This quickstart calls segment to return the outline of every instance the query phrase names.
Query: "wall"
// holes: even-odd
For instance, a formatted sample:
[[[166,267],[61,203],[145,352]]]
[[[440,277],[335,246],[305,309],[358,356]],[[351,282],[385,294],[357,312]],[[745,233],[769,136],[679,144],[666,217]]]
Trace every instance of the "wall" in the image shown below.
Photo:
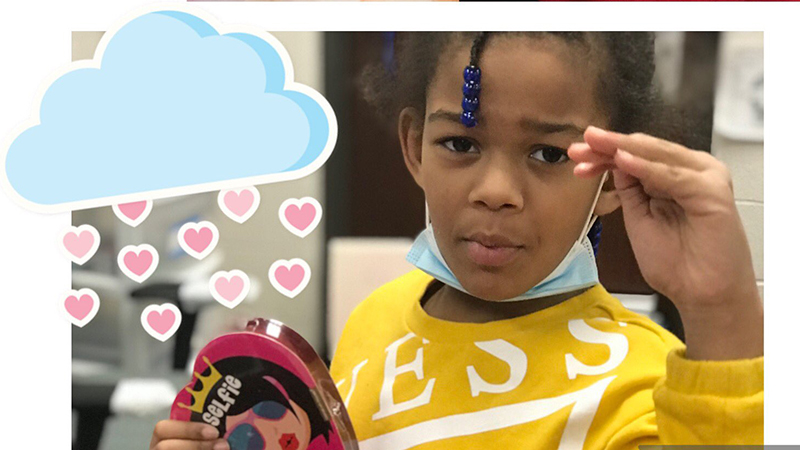
[[[715,124],[711,150],[713,155],[727,164],[732,174],[736,204],[746,230],[752,256],[760,293],[763,300],[764,272],[764,254],[763,250],[764,220],[764,150],[763,137],[759,140],[748,141],[740,137],[733,136],[729,130],[720,129],[723,114],[730,113],[734,106],[721,97],[720,86],[725,80],[739,86],[743,74],[729,73],[732,78],[726,80],[720,79],[715,104]],[[720,45],[720,61],[718,73],[722,72],[727,67],[743,65],[735,60],[745,53],[747,57],[758,57],[759,50],[763,68],[763,33],[724,33]],[[741,90],[736,90],[739,95],[745,96],[751,93]]]

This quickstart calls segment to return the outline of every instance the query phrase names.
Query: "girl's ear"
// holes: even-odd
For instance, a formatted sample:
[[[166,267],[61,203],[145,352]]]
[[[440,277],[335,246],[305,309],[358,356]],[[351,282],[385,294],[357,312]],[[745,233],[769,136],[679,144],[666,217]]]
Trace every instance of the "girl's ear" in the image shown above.
[[[423,118],[415,108],[407,107],[402,110],[399,117],[398,125],[398,129],[404,160],[409,171],[417,184],[422,187],[421,180],[422,146]]]
[[[594,213],[598,216],[603,216],[611,213],[621,206],[621,204],[618,193],[615,188],[613,177],[613,172],[610,172],[608,178],[604,184],[595,207]]]

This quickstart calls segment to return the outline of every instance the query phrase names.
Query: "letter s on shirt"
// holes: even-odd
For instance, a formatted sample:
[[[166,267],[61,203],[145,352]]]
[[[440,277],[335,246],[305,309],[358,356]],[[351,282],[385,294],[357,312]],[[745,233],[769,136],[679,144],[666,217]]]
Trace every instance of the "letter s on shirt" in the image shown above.
[[[571,380],[575,379],[578,375],[598,375],[606,373],[619,366],[624,360],[627,355],[629,347],[628,339],[625,335],[618,333],[611,333],[600,331],[588,325],[585,320],[580,319],[568,321],[568,328],[570,333],[581,342],[606,345],[610,351],[610,357],[605,363],[594,366],[587,365],[577,360],[573,354],[569,353],[565,355],[568,378]],[[619,325],[623,326],[626,324],[622,323]]]

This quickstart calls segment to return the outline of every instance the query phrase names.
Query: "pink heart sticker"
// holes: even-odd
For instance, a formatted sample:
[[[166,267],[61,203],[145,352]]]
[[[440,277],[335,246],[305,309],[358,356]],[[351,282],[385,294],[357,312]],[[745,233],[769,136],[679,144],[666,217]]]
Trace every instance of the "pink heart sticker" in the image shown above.
[[[232,212],[238,216],[242,216],[249,211],[250,207],[253,205],[254,199],[253,193],[249,191],[243,191],[239,193],[228,191],[224,197],[224,202]]]
[[[310,268],[304,260],[297,258],[288,261],[284,260],[279,260],[272,264],[269,271],[269,279],[275,289],[290,298],[293,298],[305,289],[310,280],[311,273]]]
[[[179,244],[187,254],[197,259],[203,259],[215,248],[218,242],[219,234],[218,230],[215,225],[207,221],[203,221],[198,223],[189,222],[180,227],[178,234],[178,238]]]
[[[230,190],[220,191],[218,198],[218,203],[220,208],[225,215],[236,222],[243,223],[249,219],[256,211],[260,203],[260,196],[259,191],[252,186],[236,190]]]
[[[222,278],[218,279],[215,284],[215,287],[218,293],[227,301],[233,301],[236,297],[240,295],[244,287],[244,280],[240,277],[234,276],[229,280]]]
[[[73,255],[78,258],[81,258],[87,254],[91,248],[94,242],[94,236],[88,231],[83,231],[79,235],[74,232],[70,232],[64,237],[63,242],[66,249]]]
[[[123,215],[132,220],[137,220],[146,209],[147,201],[139,201],[135,202],[120,204],[118,206]]]
[[[213,298],[222,305],[232,309],[244,300],[248,295],[250,288],[250,281],[248,275],[239,270],[233,270],[229,272],[221,271],[214,274],[209,281],[209,289]]]
[[[135,227],[142,223],[149,215],[152,209],[153,204],[152,200],[144,200],[142,201],[138,201],[113,205],[112,209],[117,217],[123,222],[130,226]]]
[[[94,256],[98,249],[100,244],[100,236],[97,230],[93,226],[84,224],[77,227],[71,226],[62,231],[60,238],[60,247],[65,256],[73,262],[77,264],[82,265]]]
[[[79,321],[84,319],[91,311],[94,305],[94,301],[91,296],[85,294],[79,297],[72,295],[66,298],[65,305],[68,313]]]
[[[181,314],[179,309],[173,304],[166,303],[161,305],[150,305],[145,308],[141,315],[141,323],[146,332],[156,339],[163,342],[170,338],[176,332],[180,325],[181,321]]]
[[[175,314],[171,310],[166,310],[162,312],[152,311],[147,315],[147,322],[153,329],[155,331],[160,334],[166,334],[175,322],[176,318]]]
[[[288,206],[285,214],[289,223],[299,230],[305,230],[313,221],[316,215],[316,209],[312,204],[306,203],[300,209],[295,205]]]
[[[127,276],[136,282],[141,283],[151,276],[158,264],[158,254],[154,247],[147,244],[142,244],[138,246],[130,245],[124,247],[118,255],[117,261],[121,271]]]
[[[133,273],[141,277],[150,267],[153,261],[153,254],[146,250],[144,250],[137,254],[133,251],[127,252],[124,256],[124,262],[126,267]]]
[[[66,319],[78,327],[82,327],[91,321],[95,316],[98,311],[100,304],[97,294],[91,289],[86,288],[78,290],[71,290],[63,296],[60,302],[61,309]]]
[[[198,230],[190,229],[186,231],[184,238],[188,246],[192,248],[195,251],[199,253],[205,250],[212,241],[213,233],[209,228],[205,227]]]
[[[319,202],[312,197],[306,197],[299,199],[295,199],[291,198],[284,201],[279,208],[279,219],[286,229],[296,235],[302,238],[307,236],[317,227],[321,220],[322,214],[322,208]]]
[[[305,272],[303,268],[297,264],[288,269],[285,265],[276,269],[275,276],[281,286],[290,291],[295,289],[302,282]]]

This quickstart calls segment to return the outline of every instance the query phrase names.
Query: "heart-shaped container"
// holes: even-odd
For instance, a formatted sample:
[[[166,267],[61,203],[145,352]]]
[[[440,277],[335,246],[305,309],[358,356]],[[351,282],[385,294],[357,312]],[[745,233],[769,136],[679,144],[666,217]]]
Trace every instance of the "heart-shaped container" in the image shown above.
[[[283,450],[357,450],[358,446],[354,430],[337,389],[326,367],[309,343],[287,326],[275,320],[256,319],[249,322],[245,332],[227,334],[214,339],[200,351],[194,366],[194,376],[190,382],[177,396],[172,406],[170,419],[203,422],[216,427],[227,440],[233,450],[260,450],[268,448],[279,448]]]

